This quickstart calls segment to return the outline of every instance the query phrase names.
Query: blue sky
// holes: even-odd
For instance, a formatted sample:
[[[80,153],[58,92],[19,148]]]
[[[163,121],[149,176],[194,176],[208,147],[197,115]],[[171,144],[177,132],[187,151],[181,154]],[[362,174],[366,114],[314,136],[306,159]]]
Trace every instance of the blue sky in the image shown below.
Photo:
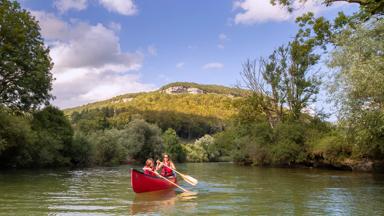
[[[48,1],[20,0],[22,7],[28,9],[39,20],[42,30],[42,34],[51,49],[51,56],[55,64],[53,72],[56,79],[53,86],[53,93],[56,97],[52,104],[65,108],[112,97],[123,93],[152,90],[170,82],[185,81],[233,86],[238,81],[242,63],[248,58],[257,58],[268,55],[278,46],[289,41],[294,35],[297,28],[294,22],[294,18],[306,11],[315,11],[317,15],[322,15],[331,18],[340,10],[350,13],[357,9],[355,5],[343,4],[326,8],[314,0],[310,0],[306,5],[297,5],[298,10],[292,14],[287,13],[284,9],[271,6],[268,0],[141,0],[62,0]]]

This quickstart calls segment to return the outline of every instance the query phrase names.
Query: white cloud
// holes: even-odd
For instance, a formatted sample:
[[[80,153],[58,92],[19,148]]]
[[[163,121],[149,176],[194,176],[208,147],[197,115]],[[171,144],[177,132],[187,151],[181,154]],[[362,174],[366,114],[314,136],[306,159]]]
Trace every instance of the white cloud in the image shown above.
[[[56,105],[60,107],[71,107],[91,102],[109,98],[121,94],[129,92],[149,91],[154,89],[153,85],[144,84],[139,81],[140,79],[139,75],[135,74],[117,75],[113,73],[103,72],[105,73],[98,74],[91,70],[87,69],[81,69],[83,73],[78,73],[81,71],[76,71],[75,76],[71,77],[71,81],[61,82],[56,82],[54,85],[54,93],[58,96],[54,103]],[[58,80],[62,78],[60,76],[56,76]],[[68,71],[62,75],[70,73],[70,71]],[[71,87],[75,89],[71,91]],[[77,76],[76,74],[81,74]]]
[[[180,62],[176,64],[176,68],[180,69],[184,67],[185,63],[184,62]]]
[[[208,63],[204,65],[203,66],[202,68],[206,70],[211,69],[221,69],[225,66],[221,63],[219,62],[210,62],[212,63]]]
[[[140,56],[135,53],[127,53],[121,52],[120,48],[119,39],[113,30],[106,28],[103,24],[90,25],[86,23],[77,23],[72,27],[72,31],[68,40],[63,40],[57,41],[51,49],[51,55],[54,60],[55,58],[55,68],[67,68],[90,67],[101,67],[109,64],[118,65],[122,65],[128,69],[134,66],[138,62],[140,62]]]
[[[234,8],[242,12],[237,13],[234,20],[236,24],[250,24],[261,23],[271,21],[285,21],[292,20],[301,15],[309,11],[317,13],[326,9],[319,1],[313,0],[309,0],[302,4],[300,1],[294,1],[293,7],[296,9],[291,13],[288,12],[287,9],[278,5],[272,5],[269,0],[239,0],[234,3]]]
[[[116,12],[123,15],[135,15],[137,12],[137,8],[133,1],[134,0],[99,0],[100,4],[104,7],[109,11],[114,12]]]
[[[57,18],[54,14],[38,11],[31,11],[31,14],[36,17],[38,21],[41,28],[41,32],[45,39],[51,40],[52,39],[63,39],[68,37],[69,35],[69,27],[67,23]]]
[[[143,60],[143,55],[137,52],[125,52],[121,50],[119,39],[114,30],[101,24],[92,25],[82,22],[67,23],[50,14],[34,11],[33,13],[40,22],[43,36],[50,45],[51,50],[50,54],[54,63],[53,74],[56,79],[53,83],[53,94],[57,99],[52,103],[62,108],[74,106],[94,101],[108,98],[123,93],[149,90],[154,89],[152,85],[144,84],[140,82],[140,77],[137,71],[141,68]],[[60,23],[61,28],[53,24]]]
[[[87,0],[57,0],[54,2],[54,6],[62,13],[66,12],[67,11],[72,9],[75,10],[79,10],[77,11],[83,10],[87,8]]]

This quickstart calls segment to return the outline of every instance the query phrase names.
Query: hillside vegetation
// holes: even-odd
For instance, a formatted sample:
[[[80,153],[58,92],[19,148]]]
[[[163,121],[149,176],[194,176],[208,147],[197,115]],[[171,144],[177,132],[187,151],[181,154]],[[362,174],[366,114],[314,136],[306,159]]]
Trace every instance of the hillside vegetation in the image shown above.
[[[126,94],[102,101],[64,110],[65,114],[69,116],[75,129],[86,132],[109,128],[122,128],[135,118],[142,118],[148,122],[157,124],[161,129],[165,130],[172,127],[180,137],[188,139],[198,138],[206,134],[212,134],[223,130],[226,121],[236,114],[235,102],[247,94],[247,91],[235,88],[231,88],[217,85],[203,85],[194,83],[180,82],[165,85],[156,91],[144,93]],[[202,93],[194,94],[182,91],[177,93],[167,93],[166,90],[173,87],[177,87],[185,89],[192,88],[200,89]]]

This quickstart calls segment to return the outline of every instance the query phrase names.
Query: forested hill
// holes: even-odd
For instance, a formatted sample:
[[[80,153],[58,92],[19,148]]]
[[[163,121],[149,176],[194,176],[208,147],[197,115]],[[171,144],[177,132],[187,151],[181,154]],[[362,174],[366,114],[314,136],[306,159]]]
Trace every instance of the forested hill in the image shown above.
[[[120,95],[110,99],[64,110],[64,111],[71,119],[72,123],[76,129],[86,132],[96,130],[108,128],[121,128],[135,118],[142,118],[151,123],[155,123],[164,130],[171,128],[175,129],[179,136],[190,139],[199,137],[207,133],[214,133],[222,130],[225,124],[225,121],[236,113],[234,102],[247,94],[247,90],[216,85],[204,85],[195,83],[181,82],[177,82],[168,84],[155,91]]]

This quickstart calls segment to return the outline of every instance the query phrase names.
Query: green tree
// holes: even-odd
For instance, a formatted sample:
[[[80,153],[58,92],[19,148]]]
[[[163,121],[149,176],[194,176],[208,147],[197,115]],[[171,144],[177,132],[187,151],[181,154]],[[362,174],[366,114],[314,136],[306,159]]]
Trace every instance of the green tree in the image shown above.
[[[128,154],[128,150],[118,141],[123,137],[123,132],[116,129],[111,129],[109,130],[98,131],[93,133],[88,136],[88,142],[93,143],[95,149],[94,152],[94,163],[98,165],[116,165],[125,160],[126,160]]]
[[[331,90],[337,98],[340,105],[345,105],[343,112],[348,115],[355,111],[366,110],[380,110],[384,105],[384,90],[382,86],[384,82],[384,43],[382,39],[384,38],[384,21],[380,20],[370,25],[359,25],[356,29],[352,29],[344,32],[337,37],[337,41],[339,45],[331,54],[329,66],[337,70]]]
[[[312,68],[318,61],[320,56],[314,53],[315,44],[313,40],[307,39],[305,35],[297,34],[294,40],[287,46],[281,46],[271,54],[267,60],[262,58],[259,62],[259,67],[257,67],[258,61],[248,61],[243,65],[243,69],[240,74],[242,77],[246,87],[250,89],[253,93],[251,97],[255,105],[253,109],[262,111],[267,117],[271,127],[282,121],[284,112],[283,108],[286,104],[289,109],[289,113],[294,119],[298,119],[301,115],[302,110],[307,107],[310,103],[315,101],[319,88],[320,83],[316,75],[313,73]]]
[[[89,141],[87,137],[83,134],[79,132],[75,133],[75,134],[73,138],[72,144],[68,153],[71,159],[71,163],[75,166],[88,166],[93,164],[95,160],[95,154],[96,148],[94,144]]]
[[[70,164],[70,152],[72,144],[73,130],[68,119],[65,117],[63,112],[57,108],[50,106],[48,106],[43,109],[33,114],[32,128],[37,134],[38,139],[36,143],[36,146],[33,152],[34,158],[38,166],[61,166]]]
[[[265,114],[268,118],[269,122],[272,128],[278,122],[282,120],[283,108],[286,98],[283,83],[283,74],[287,66],[287,62],[285,53],[282,46],[279,49],[274,51],[272,55],[270,55],[268,59],[260,58],[259,62],[247,60],[243,65],[243,69],[240,74],[242,77],[246,87],[254,93],[248,97],[248,102],[255,104],[251,109],[251,113],[259,113],[252,110],[256,110]],[[283,57],[279,61],[278,56],[279,56]],[[246,106],[241,107],[246,109]]]
[[[36,139],[36,135],[31,127],[30,121],[31,120],[24,116],[18,116],[11,114],[9,110],[0,108],[0,167],[26,167],[30,166],[33,162],[33,156],[31,153],[35,146]]]
[[[186,156],[184,150],[181,145],[178,137],[175,130],[171,128],[169,128],[164,132],[162,136],[165,150],[165,152],[169,154],[173,160],[177,161],[178,162],[183,162],[186,160]]]
[[[313,74],[312,68],[318,61],[320,57],[319,55],[314,53],[315,44],[312,41],[303,39],[301,36],[296,36],[295,40],[290,43],[288,48],[289,56],[289,64],[283,80],[287,96],[287,103],[294,118],[295,119],[299,119],[300,116],[303,109],[307,107],[311,103],[315,102],[317,93],[319,92],[320,81],[315,74]]]
[[[379,20],[368,25],[363,24],[342,33],[336,39],[339,45],[331,54],[329,65],[332,68],[336,69],[336,74],[330,89],[340,109],[340,114],[346,125],[350,141],[358,145],[357,152],[354,152],[362,157],[382,158],[384,155],[384,93],[383,85],[384,81],[384,20]]]
[[[187,157],[187,161],[192,162],[209,162],[207,153],[203,147],[199,145],[195,145],[194,143],[189,143],[191,144],[184,144],[183,146],[184,150],[186,153]]]
[[[274,143],[271,147],[271,151],[272,161],[277,164],[286,164],[290,165],[292,163],[298,163],[303,162],[306,158],[307,153],[306,148],[306,128],[309,125],[298,122],[292,122],[288,122],[282,123],[277,126],[274,131],[273,140]]]
[[[218,146],[216,146],[215,139],[215,138],[208,134],[196,140],[194,144],[198,146],[201,146],[205,151],[207,155],[208,160],[211,161],[217,161],[220,155],[220,152]]]
[[[28,11],[20,8],[19,4],[15,1],[1,0],[0,3],[0,104],[11,108],[25,111],[37,108],[40,104],[48,104],[52,97],[50,93],[52,82],[52,75],[50,71],[52,67],[52,63],[49,54],[49,49],[45,46],[42,38],[39,32],[40,28],[36,20],[32,17]]]
[[[161,129],[156,125],[147,123],[145,120],[139,119],[135,119],[128,124],[126,128],[122,130],[122,133],[118,141],[128,152],[128,156],[132,159],[134,159],[144,163],[147,158],[159,158],[164,149],[163,148],[161,134]]]

